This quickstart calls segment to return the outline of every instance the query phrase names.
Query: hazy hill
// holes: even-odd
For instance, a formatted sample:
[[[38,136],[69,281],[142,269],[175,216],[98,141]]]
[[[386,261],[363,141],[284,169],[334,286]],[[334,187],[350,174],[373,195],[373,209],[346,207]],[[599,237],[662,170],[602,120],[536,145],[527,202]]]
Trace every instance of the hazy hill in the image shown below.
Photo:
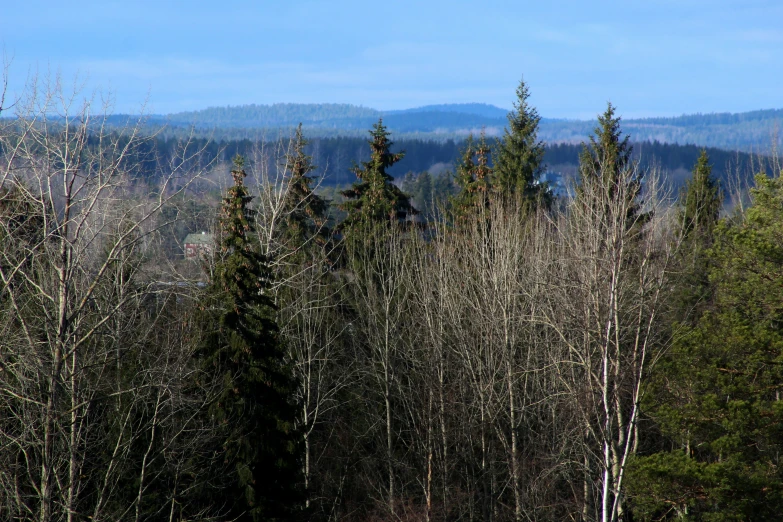
[[[750,152],[769,152],[775,144],[779,150],[781,143],[781,137],[777,131],[783,121],[783,110],[770,109],[741,113],[692,114],[669,118],[626,119],[622,123],[622,130],[631,136],[634,141],[658,141],[664,143],[689,144]],[[540,137],[545,141],[552,143],[580,143],[591,133],[597,122],[593,121],[553,120],[542,120],[540,128]]]
[[[478,103],[464,103],[462,104],[444,104],[430,105],[414,108],[401,110],[383,111],[386,115],[397,114],[426,113],[442,112],[459,113],[480,116],[485,118],[505,120],[508,111],[490,104]]]
[[[164,120],[176,125],[195,125],[201,127],[216,127],[220,128],[231,127],[264,128],[287,127],[297,126],[300,122],[307,127],[316,127],[321,126],[350,129],[366,127],[368,123],[375,121],[381,116],[380,111],[365,107],[346,104],[306,104],[279,103],[270,105],[250,105],[219,107],[211,107],[202,110],[176,113],[164,116],[154,116],[154,120]]]
[[[379,111],[374,109],[346,104],[274,104],[219,107],[211,107],[200,111],[184,112],[167,115],[157,115],[150,118],[150,122],[160,124],[164,123],[174,127],[193,126],[199,129],[217,129],[220,135],[229,134],[231,138],[236,138],[241,129],[264,131],[269,135],[290,129],[301,123],[311,137],[350,136],[360,136],[382,117],[392,132],[441,139],[449,137],[457,137],[486,128],[489,135],[499,134],[506,122],[506,110],[485,104],[430,105],[418,108],[395,111]]]
[[[193,127],[199,132],[217,139],[261,139],[281,134],[286,135],[301,121],[308,137],[366,137],[366,131],[381,117],[396,139],[412,139],[433,140],[462,139],[470,133],[476,134],[484,128],[488,136],[500,136],[507,123],[505,109],[486,104],[440,104],[402,110],[384,111],[347,104],[281,104],[208,107],[204,110],[151,116],[147,122],[153,127],[168,126],[166,132],[171,135]],[[778,148],[781,142],[776,130],[783,119],[783,110],[772,109],[735,114],[696,114],[667,118],[628,119],[623,121],[623,130],[630,135],[633,141],[687,144],[753,152],[768,152],[777,138]],[[587,139],[596,125],[596,121],[544,119],[540,123],[540,138],[549,143],[579,143]]]

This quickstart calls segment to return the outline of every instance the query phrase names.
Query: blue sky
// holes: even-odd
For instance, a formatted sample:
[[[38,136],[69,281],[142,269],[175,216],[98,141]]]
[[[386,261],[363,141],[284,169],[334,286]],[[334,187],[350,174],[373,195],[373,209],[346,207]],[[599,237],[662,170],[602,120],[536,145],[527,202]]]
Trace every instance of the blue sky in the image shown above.
[[[485,102],[509,108],[518,82],[523,76],[531,90],[531,101],[545,117],[588,118],[603,110],[609,99],[626,118],[702,112],[734,112],[783,106],[783,3],[777,0],[517,1],[282,1],[68,1],[8,1],[0,12],[0,42],[12,61],[9,81],[12,91],[19,92],[30,74],[45,75],[59,71],[66,82],[77,80],[90,92],[112,92],[116,112],[136,112],[147,99],[149,112],[164,113],[230,104],[290,102],[343,102],[383,109],[399,109],[434,103]]]

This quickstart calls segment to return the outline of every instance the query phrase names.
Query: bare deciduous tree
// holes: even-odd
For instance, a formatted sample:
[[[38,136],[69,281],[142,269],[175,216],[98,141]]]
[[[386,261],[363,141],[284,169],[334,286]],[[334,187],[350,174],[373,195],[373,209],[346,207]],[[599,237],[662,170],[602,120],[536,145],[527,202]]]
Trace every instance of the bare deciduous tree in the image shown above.
[[[0,256],[0,305],[4,309],[0,353],[0,440],[5,456],[0,473],[4,513],[10,518],[71,521],[89,516],[94,520],[141,519],[174,507],[187,480],[181,480],[186,461],[181,452],[197,430],[196,414],[207,399],[207,390],[185,397],[184,390],[194,378],[190,359],[189,333],[173,324],[162,324],[176,298],[157,280],[158,270],[147,261],[152,257],[159,212],[169,199],[183,191],[198,174],[185,170],[192,152],[187,148],[169,171],[156,173],[159,182],[152,188],[139,170],[141,146],[147,139],[140,134],[141,122],[110,129],[102,106],[98,112],[92,100],[81,100],[78,92],[68,94],[57,76],[41,88],[34,82],[15,106],[16,117],[4,125],[0,138],[2,201],[7,213],[0,222],[3,247]],[[178,486],[147,495],[152,484],[159,486],[164,477],[174,476]]]

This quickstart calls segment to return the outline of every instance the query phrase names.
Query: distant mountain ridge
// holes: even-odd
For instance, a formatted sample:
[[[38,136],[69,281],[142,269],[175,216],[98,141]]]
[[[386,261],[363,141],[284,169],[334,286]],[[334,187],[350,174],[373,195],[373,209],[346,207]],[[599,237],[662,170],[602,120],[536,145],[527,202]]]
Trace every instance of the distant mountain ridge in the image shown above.
[[[182,112],[154,117],[176,123],[222,127],[256,127],[267,128],[279,126],[294,126],[301,122],[304,125],[338,123],[348,125],[355,121],[367,121],[379,118],[381,112],[374,109],[348,104],[337,104],[331,103],[315,104],[277,103],[270,105],[258,105],[254,104],[237,106],[211,107],[202,110]]]
[[[480,103],[463,103],[461,104],[444,104],[428,105],[416,108],[397,110],[382,111],[384,115],[390,115],[420,113],[435,113],[440,112],[468,114],[491,119],[505,119],[509,111],[490,104]]]
[[[507,110],[489,104],[475,103],[428,105],[409,109],[384,111],[357,105],[332,103],[312,104],[278,103],[269,105],[248,105],[206,108],[202,110],[150,116],[148,123],[154,126],[166,125],[174,129],[192,126],[203,131],[211,131],[214,137],[230,139],[287,133],[301,122],[309,137],[364,136],[370,128],[380,117],[396,137],[430,140],[459,139],[485,130],[487,136],[500,136],[507,124]],[[622,129],[636,141],[688,144],[754,152],[769,151],[774,145],[780,148],[781,142],[777,130],[783,119],[783,108],[736,113],[691,114],[676,117],[629,119],[622,121]],[[547,143],[577,143],[586,140],[596,126],[597,121],[551,119],[541,118],[539,137]]]
[[[482,127],[488,127],[490,133],[498,132],[506,122],[506,110],[487,104],[452,104],[430,105],[412,109],[385,111],[347,104],[301,104],[280,103],[269,105],[247,105],[209,108],[197,111],[183,112],[167,115],[153,116],[151,120],[178,126],[189,126],[223,128],[283,129],[294,127],[300,123],[314,135],[322,135],[322,131],[347,130],[349,135],[358,130],[366,130],[381,117],[392,131],[410,133],[466,134]]]

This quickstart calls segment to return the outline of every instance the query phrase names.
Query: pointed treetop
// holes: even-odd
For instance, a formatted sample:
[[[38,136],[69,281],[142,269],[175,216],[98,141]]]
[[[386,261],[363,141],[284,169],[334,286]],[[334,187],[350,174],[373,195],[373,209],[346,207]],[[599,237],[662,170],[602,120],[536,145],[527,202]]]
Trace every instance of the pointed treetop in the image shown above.
[[[243,180],[246,176],[244,169],[244,158],[237,154],[233,159],[234,167],[231,172],[234,183],[239,186],[243,185]]]
[[[550,205],[552,197],[546,184],[540,183],[544,170],[543,160],[545,149],[542,141],[538,139],[538,127],[541,119],[535,108],[528,103],[529,89],[522,79],[516,91],[517,99],[512,110],[508,115],[508,126],[505,130],[503,138],[498,141],[494,159],[493,190],[502,198],[519,198],[524,207],[530,210],[542,205],[546,207]]]
[[[476,142],[471,134],[466,141],[466,145],[461,158],[457,166],[457,171],[455,182],[460,189],[459,193],[451,199],[457,220],[464,220],[472,213],[487,207],[491,195],[493,178],[493,170],[489,165],[489,156],[490,150],[485,138],[484,130]]]
[[[393,143],[389,139],[390,134],[383,123],[381,118],[370,133],[372,139],[368,141],[371,149],[370,160],[352,169],[358,180],[350,188],[341,193],[347,198],[340,206],[348,215],[342,225],[343,229],[350,228],[362,221],[378,222],[390,220],[404,221],[408,216],[418,213],[411,205],[408,197],[393,182],[393,177],[387,173],[387,169],[402,159],[405,152],[393,153],[389,150]]]
[[[687,181],[680,197],[680,217],[685,237],[695,233],[701,236],[711,236],[713,229],[717,223],[722,203],[722,196],[718,182],[712,175],[712,167],[706,150],[702,149],[699,157],[693,168],[691,180]]]
[[[594,135],[590,136],[590,151],[584,150],[583,154],[589,152],[585,159],[592,157],[592,165],[596,173],[601,173],[605,176],[616,177],[617,173],[629,166],[631,158],[632,148],[630,144],[630,136],[622,136],[620,125],[621,117],[615,115],[617,109],[609,101],[606,111],[598,117],[598,125],[594,130]]]

